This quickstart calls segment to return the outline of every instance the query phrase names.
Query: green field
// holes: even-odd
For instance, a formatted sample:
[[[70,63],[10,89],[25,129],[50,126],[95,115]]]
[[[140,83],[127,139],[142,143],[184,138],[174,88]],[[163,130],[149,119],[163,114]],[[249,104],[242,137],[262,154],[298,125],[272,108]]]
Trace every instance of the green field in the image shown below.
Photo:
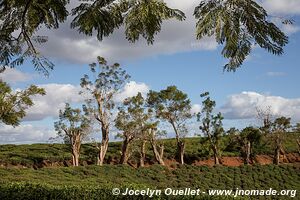
[[[116,165],[106,165],[101,167],[97,166],[77,167],[45,168],[37,170],[31,169],[0,169],[1,182],[0,187],[0,199],[38,199],[107,199],[112,196],[111,192],[112,188],[133,188],[138,189],[149,188],[154,189],[177,188],[198,188],[204,191],[211,189],[268,189],[270,188],[278,190],[286,189],[299,191],[300,187],[300,179],[299,166],[284,165],[280,166],[268,165],[269,166],[216,167],[194,166],[188,165],[180,166],[174,170],[157,165],[145,168],[134,169],[128,166]],[[285,196],[280,199],[286,199],[289,197]],[[205,195],[200,197],[208,199]],[[124,196],[120,196],[123,198],[131,198]],[[266,199],[266,197],[262,197],[259,199]],[[258,197],[253,197],[253,199],[258,199]]]
[[[203,138],[188,138],[186,141],[186,159],[188,164],[182,166],[178,164],[173,168],[164,167],[154,163],[153,156],[149,146],[148,147],[146,159],[151,166],[137,169],[124,165],[117,165],[107,164],[101,167],[95,165],[97,152],[95,147],[91,144],[84,144],[81,153],[81,164],[87,163],[90,166],[70,167],[57,167],[45,168],[33,167],[46,160],[53,163],[58,162],[63,162],[72,158],[68,146],[63,144],[5,145],[0,145],[0,160],[3,167],[0,170],[0,199],[81,199],[133,199],[133,196],[112,196],[112,188],[119,188],[124,192],[125,188],[140,189],[159,189],[163,190],[167,188],[180,189],[188,188],[195,189],[199,189],[206,192],[210,189],[218,189],[235,190],[235,188],[253,190],[253,189],[298,190],[300,189],[300,163],[283,164],[279,166],[271,165],[262,166],[258,165],[234,167],[216,166],[218,167],[195,166],[189,165],[194,161],[206,159],[211,156],[206,147]],[[243,196],[237,198],[220,196],[210,196],[202,194],[199,196],[193,196],[193,198],[200,199],[288,199],[290,196],[261,196],[263,197],[253,196],[250,198]],[[106,159],[107,163],[118,162],[120,155],[121,142],[110,142]],[[237,148],[230,143],[230,138],[226,136],[222,138],[223,156],[239,156],[240,154]],[[176,151],[176,141],[172,139],[163,140],[165,147],[165,159],[173,159]],[[289,134],[284,144],[286,152],[297,152],[298,148],[295,140],[300,134]],[[273,151],[270,144],[267,140],[263,140],[256,148],[256,153],[271,155]],[[174,199],[174,196],[159,195],[161,196],[154,196],[154,199]],[[176,196],[176,199],[191,199],[191,196]],[[148,199],[148,196],[135,196],[135,199]],[[131,159],[132,163],[136,162],[134,155]],[[299,194],[295,197],[290,199],[299,199]]]

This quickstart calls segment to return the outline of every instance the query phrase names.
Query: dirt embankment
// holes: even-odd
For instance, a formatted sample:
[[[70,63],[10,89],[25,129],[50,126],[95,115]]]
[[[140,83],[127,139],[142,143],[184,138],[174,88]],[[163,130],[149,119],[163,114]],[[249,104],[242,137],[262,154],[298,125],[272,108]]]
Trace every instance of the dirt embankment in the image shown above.
[[[54,162],[47,160],[43,160],[42,162],[35,164],[31,166],[26,166],[19,164],[14,165],[10,163],[1,163],[0,161],[0,167],[5,168],[32,168],[36,169],[41,168],[51,168],[64,167],[68,167],[72,166],[72,162],[68,160],[61,162]],[[237,167],[243,165],[244,165],[244,160],[240,157],[228,157],[224,156],[223,158],[222,156],[221,162],[223,166]],[[290,153],[285,156],[286,157],[282,156],[280,158],[280,163],[284,164],[293,163],[300,163],[300,155],[297,153]],[[268,155],[257,155],[251,164],[256,164],[265,165],[272,164],[273,162],[273,157]],[[213,166],[214,164],[214,160],[215,159],[211,158],[210,159],[202,160],[195,160],[192,164],[192,165],[197,166]],[[173,160],[165,160],[165,165],[170,168],[175,168],[178,164],[177,160],[171,159]],[[93,165],[94,163],[90,161],[82,161],[81,166]],[[145,165],[146,167],[151,165],[154,163],[152,162],[150,163],[146,162]],[[137,166],[136,164],[130,164],[130,166],[134,167],[138,167]],[[119,162],[115,161],[117,162],[109,162],[109,164],[116,164]]]

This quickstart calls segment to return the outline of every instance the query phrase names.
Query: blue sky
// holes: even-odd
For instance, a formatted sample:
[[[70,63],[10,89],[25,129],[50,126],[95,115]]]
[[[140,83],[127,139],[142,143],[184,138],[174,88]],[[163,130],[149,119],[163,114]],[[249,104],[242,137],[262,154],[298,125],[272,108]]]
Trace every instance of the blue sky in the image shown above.
[[[282,115],[293,118],[293,122],[300,121],[300,93],[297,87],[300,83],[299,76],[300,31],[299,27],[300,3],[296,0],[287,0],[283,6],[281,1],[274,0],[272,4],[267,0],[264,4],[270,13],[291,16],[295,19],[296,23],[290,27],[281,27],[290,37],[290,42],[285,48],[285,54],[281,56],[274,56],[259,48],[255,48],[251,55],[245,62],[242,67],[235,72],[224,72],[222,67],[227,61],[220,55],[221,47],[217,46],[210,37],[198,42],[194,38],[194,21],[190,16],[182,25],[177,22],[167,22],[161,33],[157,35],[156,41],[153,46],[147,46],[143,40],[135,44],[129,44],[124,38],[122,29],[100,43],[94,38],[90,38],[71,32],[65,25],[59,30],[48,33],[49,41],[47,45],[41,47],[41,51],[51,59],[56,65],[54,70],[50,72],[50,76],[46,77],[35,72],[29,62],[1,75],[3,79],[9,82],[13,88],[23,88],[31,84],[35,84],[47,87],[48,96],[36,99],[37,105],[30,110],[29,114],[20,127],[15,128],[4,126],[0,126],[0,143],[24,143],[47,142],[49,137],[55,136],[52,123],[57,119],[58,111],[66,100],[76,104],[83,102],[77,94],[79,87],[79,80],[89,69],[88,64],[94,61],[97,55],[105,56],[109,62],[119,62],[124,69],[131,75],[131,84],[121,92],[120,99],[131,95],[139,91],[146,93],[149,89],[159,90],[171,85],[175,85],[188,94],[196,111],[201,101],[199,94],[208,90],[217,103],[217,110],[223,112],[225,117],[225,127],[236,126],[240,128],[250,124],[255,125],[255,108],[271,106],[274,116]],[[170,3],[188,13],[197,2],[193,0],[187,6],[176,0]]]

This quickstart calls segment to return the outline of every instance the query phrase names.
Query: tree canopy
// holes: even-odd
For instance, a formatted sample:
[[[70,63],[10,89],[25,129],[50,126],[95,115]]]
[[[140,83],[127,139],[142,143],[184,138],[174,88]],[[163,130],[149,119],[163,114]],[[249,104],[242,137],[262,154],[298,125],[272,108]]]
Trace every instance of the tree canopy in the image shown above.
[[[73,18],[71,23],[71,27],[81,33],[91,37],[95,32],[99,41],[111,34],[117,29],[124,25],[127,40],[131,42],[135,42],[141,37],[145,38],[148,44],[153,44],[154,40],[154,36],[160,32],[163,21],[174,19],[181,21],[185,19],[185,14],[180,10],[171,8],[163,1],[157,0],[84,0],[69,13],[66,7],[70,2],[69,0],[26,0],[22,1],[10,0],[2,0],[0,3],[0,71],[2,71],[7,67],[14,67],[23,63],[25,59],[30,58],[36,69],[46,73],[55,66],[48,59],[41,55],[35,45],[47,42],[47,36],[41,36],[37,35],[38,30],[44,27],[47,29],[54,29],[59,28],[59,24],[65,22],[68,16],[72,14]],[[194,15],[197,20],[196,27],[196,38],[201,39],[206,36],[213,36],[219,45],[223,45],[222,56],[230,60],[224,67],[224,70],[230,71],[234,71],[241,66],[243,62],[250,53],[254,45],[257,45],[271,53],[280,56],[283,52],[283,48],[288,42],[288,38],[275,24],[271,22],[265,9],[258,4],[255,0],[210,0],[200,1],[200,4],[194,9]]]
[[[45,95],[45,90],[34,85],[32,85],[26,89],[21,91],[13,91],[10,86],[6,83],[0,80],[0,122],[1,122],[7,125],[18,126],[20,123],[21,119],[25,117],[26,113],[26,109],[27,109],[34,104],[31,98],[36,95]]]

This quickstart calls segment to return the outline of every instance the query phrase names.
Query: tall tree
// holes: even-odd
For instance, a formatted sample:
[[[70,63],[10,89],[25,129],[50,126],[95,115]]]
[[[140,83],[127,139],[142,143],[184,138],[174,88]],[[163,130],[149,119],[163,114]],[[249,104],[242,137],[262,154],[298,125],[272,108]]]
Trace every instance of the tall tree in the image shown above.
[[[273,163],[277,165],[279,164],[280,160],[280,154],[286,155],[285,154],[285,152],[283,148],[283,143],[285,135],[287,131],[287,129],[291,127],[291,118],[281,117],[277,118],[276,118],[272,124],[272,135],[274,142],[275,149],[274,152],[274,158]]]
[[[181,92],[183,91],[178,90],[176,86],[170,86],[165,89],[159,92],[151,91],[148,94],[147,103],[150,108],[154,109],[157,118],[161,119],[169,123],[172,127],[174,131],[176,136],[177,146],[177,151],[180,163],[184,165],[184,159],[185,145],[184,138],[187,133],[186,121],[192,117],[190,110],[191,110],[191,103],[186,93]]]
[[[212,100],[211,99],[208,92],[207,92],[200,95],[202,98],[206,98],[202,101],[202,111],[197,114],[198,121],[200,121],[201,122],[200,129],[205,135],[210,143],[210,147],[213,152],[214,160],[215,164],[218,165],[220,164],[220,150],[219,145],[221,136],[224,134],[223,124],[222,123],[223,117],[220,111],[217,115],[213,114],[214,107],[216,106],[216,102]]]
[[[120,90],[129,78],[129,76],[126,71],[122,69],[118,63],[108,65],[107,61],[102,57],[98,57],[98,65],[95,63],[90,64],[90,69],[93,76],[92,80],[87,73],[81,80],[81,86],[91,97],[86,99],[87,108],[88,112],[92,114],[101,127],[101,136],[102,136],[97,163],[99,165],[103,165],[108,146],[110,129],[111,123],[112,112],[115,106],[114,97],[116,93]]]
[[[34,102],[32,101],[32,97],[38,95],[46,95],[45,90],[34,85],[32,85],[26,89],[25,90],[17,91],[13,91],[9,85],[5,82],[3,82],[0,78],[0,122],[1,122],[8,125],[17,126],[20,124],[21,119],[25,117],[26,115],[26,110],[30,107],[34,105]]]
[[[217,43],[223,45],[222,54],[224,57],[229,59],[229,62],[224,66],[224,70],[230,71],[234,71],[241,66],[246,57],[250,54],[254,44],[256,44],[271,53],[277,55],[283,54],[283,48],[288,42],[288,37],[269,19],[266,10],[262,7],[254,0],[204,0],[195,8],[194,13],[195,18],[198,20],[196,26],[196,35],[197,39],[201,39],[206,36],[214,36]]]
[[[152,147],[155,158],[160,164],[164,165],[164,162],[162,158],[163,154],[163,149],[164,148],[160,147],[160,151],[158,150],[157,141],[157,126],[159,122],[152,120],[152,113],[148,111],[146,106],[145,101],[141,93],[139,93],[135,96],[124,99],[123,106],[119,107],[119,111],[116,120],[115,120],[117,128],[123,132],[119,135],[124,139],[122,147],[122,152],[121,156],[120,163],[123,164],[128,162],[128,147],[130,143],[135,141],[139,141],[140,145],[140,166],[144,166],[145,142],[149,141]]]
[[[88,113],[82,114],[82,110],[72,108],[67,102],[64,109],[65,110],[60,110],[59,113],[59,121],[55,122],[54,127],[55,125],[55,129],[57,132],[58,136],[64,138],[62,139],[67,139],[68,143],[71,145],[72,155],[72,160],[73,166],[79,166],[80,147],[81,147],[82,140],[90,133],[91,124],[90,117],[86,114]]]
[[[253,147],[254,145],[259,143],[261,138],[261,134],[259,129],[252,127],[247,127],[243,129],[240,134],[239,140],[242,147],[242,151],[245,156],[245,162],[246,164],[250,164],[251,160],[252,157],[253,159]]]
[[[142,133],[143,135],[143,131],[145,124],[145,123],[148,119],[148,117],[145,113],[144,106],[144,99],[141,94],[142,93],[138,93],[136,96],[127,98],[123,101],[123,106],[119,107],[119,111],[117,116],[115,120],[115,124],[118,129],[122,131],[122,132],[119,136],[123,138],[124,138],[123,144],[122,147],[122,152],[120,162],[120,164],[124,164],[128,162],[128,149],[129,145],[133,140],[138,138]]]

